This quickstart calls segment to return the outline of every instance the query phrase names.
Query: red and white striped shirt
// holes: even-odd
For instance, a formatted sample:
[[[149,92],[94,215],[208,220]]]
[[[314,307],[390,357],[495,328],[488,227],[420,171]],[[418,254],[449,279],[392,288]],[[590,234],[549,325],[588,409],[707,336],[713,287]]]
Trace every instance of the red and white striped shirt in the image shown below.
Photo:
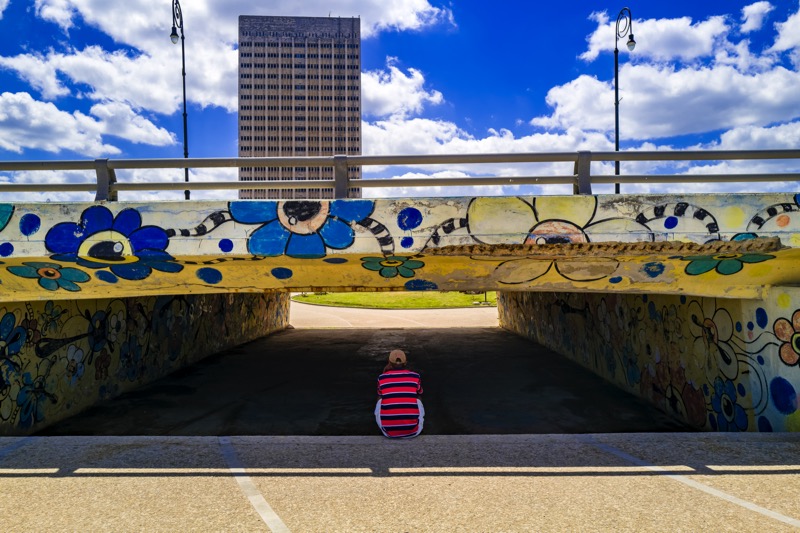
[[[387,436],[395,438],[407,437],[416,435],[418,431],[420,413],[417,401],[418,397],[423,391],[419,374],[405,369],[393,369],[385,372],[378,377],[378,394],[380,398],[380,423]]]

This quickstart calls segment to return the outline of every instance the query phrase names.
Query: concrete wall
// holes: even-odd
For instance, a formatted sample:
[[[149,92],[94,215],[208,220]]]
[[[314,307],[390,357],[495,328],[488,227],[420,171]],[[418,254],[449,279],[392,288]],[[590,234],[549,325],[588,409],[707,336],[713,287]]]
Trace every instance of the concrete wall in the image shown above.
[[[721,299],[672,295],[648,295],[534,292],[520,293],[504,292],[498,297],[501,326],[544,345],[590,369],[607,380],[644,399],[698,429],[713,431],[800,431],[800,412],[797,405],[800,385],[800,288],[771,288],[764,300]]]
[[[63,301],[53,300],[18,303],[0,303],[0,435],[20,435],[32,433],[60,420],[76,414],[97,402],[136,388],[226,348],[238,345],[287,327],[289,315],[289,293],[272,292],[259,294],[220,294],[161,296]]]
[[[0,204],[0,300],[21,302],[53,299],[84,299],[149,295],[312,290],[528,290],[676,294],[762,299],[764,286],[800,285],[800,193],[765,194],[552,196],[364,199],[321,201],[248,201],[120,203],[60,203]]]

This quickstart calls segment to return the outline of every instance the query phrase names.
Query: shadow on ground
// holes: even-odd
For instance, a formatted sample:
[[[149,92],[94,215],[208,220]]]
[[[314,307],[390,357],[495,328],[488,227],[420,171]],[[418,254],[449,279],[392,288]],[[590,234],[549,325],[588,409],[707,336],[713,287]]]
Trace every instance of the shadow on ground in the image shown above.
[[[650,405],[608,383],[578,365],[542,347],[499,328],[385,329],[290,329],[207,358],[200,363],[43,430],[40,435],[379,435],[372,415],[376,399],[375,384],[390,349],[398,347],[407,351],[411,366],[423,375],[426,434],[510,434],[670,432],[691,430]]]

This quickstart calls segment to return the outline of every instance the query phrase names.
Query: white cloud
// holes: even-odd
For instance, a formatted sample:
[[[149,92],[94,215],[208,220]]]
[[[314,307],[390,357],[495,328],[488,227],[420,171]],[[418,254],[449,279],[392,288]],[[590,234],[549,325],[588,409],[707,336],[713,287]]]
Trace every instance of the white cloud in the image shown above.
[[[362,21],[362,36],[368,37],[384,30],[419,30],[429,26],[440,24],[454,25],[452,11],[448,8],[432,6],[427,0],[354,0],[334,2],[318,0],[307,0],[301,3],[291,0],[276,0],[266,5],[245,0],[229,0],[225,2],[216,2],[209,0],[195,0],[181,4],[188,40],[191,36],[195,38],[202,32],[228,36],[228,42],[234,42],[237,34],[238,15],[277,15],[351,17],[360,17]],[[37,13],[65,29],[71,27],[74,16],[80,15],[83,19],[123,42],[139,47],[145,29],[152,27],[154,20],[161,20],[168,36],[171,23],[171,3],[166,2],[158,12],[153,12],[153,4],[148,0],[129,0],[116,9],[105,0],[37,0]]]
[[[711,56],[717,42],[725,37],[730,29],[723,16],[715,16],[701,22],[693,23],[691,18],[685,17],[674,19],[650,19],[642,21],[634,18],[633,33],[637,35],[635,51],[631,53],[631,57],[639,59],[645,58],[657,61],[679,60],[688,61],[703,57]],[[615,42],[616,19],[610,20],[606,12],[592,14],[590,18],[598,23],[598,27],[588,38],[588,49],[580,55],[581,60],[594,61],[600,53],[613,51]],[[622,54],[628,54],[623,42],[618,45]]]
[[[768,1],[760,1],[744,7],[742,10],[742,20],[743,22],[739,29],[743,33],[747,33],[761,29],[764,19],[768,13],[775,9]]]
[[[130,107],[117,103],[104,103],[93,106],[90,112],[96,119],[79,112],[69,113],[60,110],[52,103],[36,101],[27,93],[7,93],[0,94],[0,130],[4,131],[0,139],[0,148],[19,153],[26,149],[37,149],[57,153],[67,150],[92,157],[121,153],[119,149],[103,142],[102,135],[112,135],[132,142],[163,146],[173,145],[177,142],[171,133],[132,111]]]
[[[441,152],[438,148],[456,139],[470,139],[469,135],[454,124],[450,122],[419,118],[404,120],[398,117],[394,117],[387,120],[377,121],[373,123],[362,122],[362,143],[365,155],[406,154],[434,153]]]
[[[520,186],[501,186],[497,185],[487,186],[439,185],[430,185],[423,187],[392,186],[382,187],[371,187],[362,189],[362,194],[364,198],[423,197],[452,197],[475,196],[500,196],[520,194]],[[470,176],[464,172],[447,170],[428,174],[416,172],[409,172],[386,179],[387,185],[391,184],[394,179],[451,179],[464,178]]]
[[[715,149],[728,150],[765,150],[796,149],[800,144],[800,121],[794,121],[789,123],[766,127],[761,127],[750,125],[735,128],[725,132],[720,137],[719,143],[715,143]],[[794,160],[794,164],[797,168],[800,164]]]
[[[546,97],[546,103],[555,109],[550,116],[534,118],[530,121],[531,125],[543,127],[549,129],[575,127],[585,130],[607,131],[613,127],[613,86],[587,75],[582,75],[577,78],[563,85],[557,86],[549,90]]]
[[[177,143],[174,135],[165,129],[157,126],[150,121],[134,112],[129,106],[119,103],[103,103],[94,105],[90,110],[91,114],[101,120],[103,133],[125,139],[134,143],[161,146],[169,146]]]
[[[0,58],[0,64],[19,71],[20,76],[41,92],[44,98],[51,99],[67,95],[84,96],[97,101],[114,101],[126,103],[136,109],[145,109],[167,114],[174,112],[182,100],[180,67],[173,70],[171,76],[166,76],[164,71],[167,55],[162,51],[161,56],[154,58],[143,54],[133,57],[121,51],[109,52],[97,46],[90,46],[82,50],[71,50],[67,53],[50,52],[46,55],[23,54],[12,58]],[[59,79],[60,73],[79,87],[87,87],[85,94],[73,94]],[[206,79],[215,75],[198,76]]]
[[[731,42],[738,29],[744,34],[762,25],[771,4],[759,1],[743,9],[741,26],[724,17],[636,20],[633,27],[638,44],[632,55],[622,46],[621,115],[623,141],[665,138],[677,135],[730,129],[707,147],[748,146],[797,146],[797,122],[785,123],[800,115],[800,74],[777,65],[779,53],[800,50],[800,12],[777,24],[775,44],[765,53],[751,53],[747,39]],[[49,100],[68,95],[91,100],[91,114],[66,113],[28,96],[27,102],[0,101],[0,126],[12,139],[0,138],[17,152],[27,147],[75,150],[85,154],[115,153],[116,148],[102,143],[102,136],[114,134],[131,141],[161,145],[175,144],[175,136],[155,125],[146,112],[172,114],[181,108],[180,47],[167,40],[172,20],[168,2],[155,13],[148,0],[130,0],[120,7],[105,0],[36,0],[36,13],[67,31],[80,20],[108,34],[116,44],[112,51],[93,46],[0,58],[0,65],[17,71]],[[449,121],[413,117],[444,101],[442,93],[426,87],[424,74],[415,68],[400,68],[390,60],[386,69],[363,74],[363,106],[365,115],[382,119],[362,124],[364,153],[374,154],[542,152],[613,149],[609,134],[613,129],[613,82],[583,75],[548,92],[547,101],[554,111],[548,116],[535,117],[530,123],[552,131],[517,136],[502,128],[477,137]],[[364,37],[383,31],[420,30],[435,24],[454,25],[450,10],[433,7],[427,0],[346,0],[332,5],[316,0],[300,3],[279,0],[264,6],[238,0],[223,3],[206,0],[184,1],[188,96],[190,104],[236,110],[237,67],[236,62],[237,14],[281,14],[349,16],[361,15]],[[533,165],[429,166],[428,171],[477,175],[546,175],[571,173],[571,164]],[[590,62],[613,49],[614,24],[605,12],[592,15],[597,24],[581,57]],[[687,172],[690,165],[644,163],[624,163],[624,172],[641,170]],[[36,130],[17,136],[12,111],[31,112]],[[192,179],[218,175],[210,170],[192,171]],[[593,165],[593,172],[611,171],[612,165]],[[153,193],[148,199],[172,198],[173,193]],[[666,149],[671,147],[642,144],[640,149]],[[194,191],[192,198],[222,193]],[[138,171],[128,176],[138,180],[147,174]]]
[[[60,96],[68,95],[70,91],[59,81],[57,73],[57,66],[50,61],[49,57],[38,54],[24,54],[13,57],[6,57],[0,56],[0,66],[16,71],[20,77],[41,93],[45,99],[54,99]]]
[[[510,130],[490,131],[485,138],[475,138],[459,128],[453,123],[445,121],[420,118],[405,120],[394,117],[388,120],[377,121],[373,123],[362,122],[362,133],[366,155],[417,154],[486,153],[545,152],[588,150],[613,150],[613,146],[603,134],[583,131],[579,128],[570,128],[562,133],[538,133],[516,138]]]
[[[764,126],[774,122],[782,122],[800,116],[800,92],[793,89],[800,85],[800,73],[779,66],[765,72],[756,74],[744,73],[729,65],[678,69],[666,66],[625,64],[620,72],[620,132],[623,139],[653,139],[713,131],[748,125]],[[552,115],[532,118],[531,124],[551,129],[564,129],[576,127],[586,130],[613,131],[614,108],[613,85],[587,76],[582,76],[566,84],[555,87],[548,92],[547,103],[554,108]]]
[[[70,0],[35,0],[35,14],[43,19],[54,23],[58,25],[65,31],[69,30],[72,26],[72,20],[75,14],[75,9],[71,4]]]
[[[3,13],[9,4],[10,0],[0,0],[0,19],[2,19]]]
[[[101,136],[104,129],[103,124],[79,112],[70,114],[59,110],[54,104],[36,101],[27,93],[6,93],[0,94],[0,130],[3,134],[0,138],[0,148],[19,153],[24,149],[32,148],[57,153],[68,150],[91,156],[96,156],[119,153],[118,149],[113,146],[103,143]]]
[[[404,120],[392,119],[373,123],[362,123],[364,146],[369,148],[367,155],[416,154],[485,154],[559,152],[573,152],[579,150],[591,150],[596,151],[613,149],[613,145],[601,134],[581,131],[575,127],[564,133],[538,133],[517,138],[508,130],[495,131],[490,130],[485,138],[474,138],[450,122],[421,119]],[[545,176],[570,176],[574,172],[573,163],[504,163],[418,165],[414,168],[434,172],[438,176],[495,176],[518,177]],[[484,194],[489,195],[512,194],[532,194],[532,190],[553,194],[572,193],[572,185],[548,185],[543,187],[531,186],[492,186],[444,188],[406,188],[366,192],[372,189],[364,189],[364,194],[372,196],[385,193],[392,197],[407,194],[416,196],[435,196],[441,193],[446,196]],[[364,178],[397,177],[418,177],[424,175],[418,170],[410,172],[402,167],[365,167]],[[599,186],[599,192],[609,187]]]
[[[397,58],[387,58],[387,70],[377,71],[366,71],[361,76],[363,113],[368,116],[388,116],[395,115],[403,117],[420,113],[426,104],[437,105],[443,102],[443,95],[438,91],[434,90],[428,91],[424,89],[425,80],[423,74],[416,69],[410,68],[407,75],[396,66]]]
[[[761,55],[753,54],[750,49],[750,42],[747,38],[737,43],[718,49],[715,54],[714,61],[717,65],[731,65],[742,72],[748,72],[757,73],[767,71],[775,65],[776,61],[776,55],[769,53]]]
[[[36,0],[36,14],[68,31],[78,18],[108,34],[115,42],[134,49],[113,52],[92,46],[79,50],[50,51],[47,55],[24,54],[16,57],[0,59],[0,64],[16,71],[49,100],[69,93],[57,77],[61,73],[74,83],[89,86],[88,97],[100,101],[121,101],[135,108],[170,114],[179,109],[182,98],[180,72],[181,57],[180,46],[173,46],[168,37],[172,22],[170,5],[166,2],[163,10],[155,14],[149,0],[133,0],[111,6],[106,0]],[[199,0],[182,6],[185,32],[187,100],[202,107],[217,106],[234,113],[237,108],[237,63],[238,15],[280,15],[291,13],[300,16],[361,16],[362,37],[367,37],[386,30],[419,30],[435,24],[453,24],[450,9],[433,7],[427,0],[367,0],[343,2],[334,5],[318,0],[298,3],[284,0],[267,5],[256,5],[246,0],[232,0],[224,3]],[[437,97],[436,92],[418,94],[433,103]],[[413,83],[419,73],[409,69],[409,75],[400,74]],[[391,85],[403,81],[397,78]]]
[[[790,51],[792,60],[796,69],[800,64],[800,9],[797,12],[789,16],[785,22],[775,24],[778,35],[773,45],[767,52],[781,52]]]
[[[58,99],[67,96],[94,101],[93,114],[102,114],[105,122],[117,124],[106,129],[96,122],[99,134],[114,134],[134,142],[164,145],[174,142],[172,136],[143,116],[147,111],[166,115],[179,112],[182,100],[181,47],[171,44],[168,36],[172,21],[169,2],[157,15],[152,10],[152,3],[146,0],[130,0],[124,4],[111,5],[105,0],[35,0],[35,14],[68,32],[79,20],[108,34],[117,44],[115,50],[92,45],[79,49],[69,47],[0,58],[0,67],[13,70],[45,99],[58,103]],[[294,13],[298,15],[319,16],[329,12],[334,16],[361,15],[362,36],[368,36],[384,30],[419,30],[434,24],[452,24],[452,14],[448,9],[432,7],[427,0],[367,0],[338,3],[338,12],[332,12],[330,3],[305,2],[300,6],[287,0],[266,7],[239,0],[223,4],[217,2],[197,1],[183,7],[185,33],[187,101],[204,107],[219,106],[232,113],[237,111],[237,61],[238,17],[240,13],[257,15]],[[425,89],[423,74],[414,68],[402,71],[392,64],[388,72],[374,72],[364,77],[368,86],[372,82],[376,97],[367,97],[367,113],[371,105],[377,115],[419,113],[425,105],[436,105],[442,101],[441,92]],[[6,141],[6,145],[36,147],[43,143],[31,139],[16,144]],[[123,113],[115,118],[110,115],[110,110]],[[91,153],[96,154],[100,148],[93,147]]]
[[[33,184],[70,184],[83,183],[95,186],[96,176],[93,170],[86,171],[25,171],[0,173],[0,183]],[[23,202],[39,202],[46,201],[61,202],[78,201],[85,202],[94,200],[96,192],[54,192],[38,191],[29,193],[21,192],[0,192],[0,201]],[[183,169],[138,169],[136,170],[118,170],[116,174],[118,183],[165,183],[170,182],[182,184],[184,177]],[[139,201],[143,202],[180,201],[185,199],[183,189],[172,191],[120,191],[118,201]],[[204,168],[202,169],[190,169],[190,182],[238,182],[238,173],[236,168]],[[196,190],[191,192],[191,200],[234,200],[238,198],[238,190]]]
[[[688,18],[635,21],[634,29],[638,37],[636,50],[622,61],[619,80],[620,106],[620,132],[623,140],[644,140],[710,132],[748,126],[761,127],[792,120],[800,116],[800,93],[792,88],[800,85],[800,73],[781,66],[777,52],[800,48],[800,12],[790,15],[786,22],[777,24],[778,36],[774,45],[764,53],[753,54],[748,39],[730,41],[730,28],[724,16],[713,16],[697,23]],[[530,122],[534,126],[558,130],[574,127],[589,131],[612,132],[614,127],[614,79],[606,81],[583,75],[549,91],[545,100],[554,109],[550,115],[534,117]],[[614,23],[605,12],[591,15],[599,25],[589,38],[588,48],[581,57],[590,61],[613,46]],[[755,30],[763,23],[763,17],[773,9],[769,2],[757,2],[743,9],[744,29]]]
[[[0,183],[31,184],[35,185],[48,184],[75,184],[84,183],[92,186],[96,183],[93,171],[21,171],[17,172],[6,172],[0,173]],[[95,192],[60,192],[46,191],[24,192],[0,192],[0,202],[84,202],[93,201],[95,197]]]

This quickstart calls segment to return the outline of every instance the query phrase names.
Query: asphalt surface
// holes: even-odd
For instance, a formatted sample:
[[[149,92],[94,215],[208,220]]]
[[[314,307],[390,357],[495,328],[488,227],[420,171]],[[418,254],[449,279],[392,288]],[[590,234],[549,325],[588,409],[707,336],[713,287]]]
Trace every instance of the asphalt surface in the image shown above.
[[[138,390],[99,405],[42,431],[40,435],[194,435],[319,435],[342,436],[379,434],[372,415],[376,398],[375,383],[391,348],[406,350],[411,367],[423,375],[426,435],[594,433],[687,431],[684,426],[635,397],[620,390],[576,364],[540,346],[497,327],[496,308],[417,311],[385,311],[330,308],[293,304],[291,321],[295,327],[211,357]]]

